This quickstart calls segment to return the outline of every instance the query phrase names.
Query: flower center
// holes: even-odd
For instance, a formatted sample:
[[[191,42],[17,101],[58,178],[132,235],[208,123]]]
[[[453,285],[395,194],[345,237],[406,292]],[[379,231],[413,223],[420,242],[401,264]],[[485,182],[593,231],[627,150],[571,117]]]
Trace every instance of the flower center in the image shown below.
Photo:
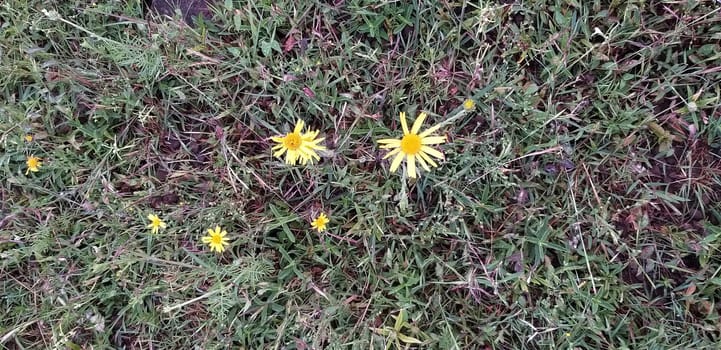
[[[38,159],[34,158],[30,158],[28,161],[29,168],[30,167],[37,167],[38,163]]]
[[[301,136],[297,133],[290,133],[288,134],[287,134],[283,141],[284,146],[289,149],[292,150],[297,150],[300,146],[302,142]]]
[[[401,149],[405,154],[414,155],[420,151],[422,146],[421,137],[415,134],[406,134],[401,140],[401,146],[400,144]]]
[[[219,235],[213,235],[211,238],[211,243],[214,244],[218,245],[222,243],[222,237]]]

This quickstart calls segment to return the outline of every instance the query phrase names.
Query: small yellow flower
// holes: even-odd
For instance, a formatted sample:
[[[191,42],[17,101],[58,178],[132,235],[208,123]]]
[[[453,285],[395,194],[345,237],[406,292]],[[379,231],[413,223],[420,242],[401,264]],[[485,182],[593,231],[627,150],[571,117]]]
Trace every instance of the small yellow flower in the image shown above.
[[[416,159],[426,171],[430,171],[429,165],[435,167],[439,166],[430,156],[440,159],[444,159],[443,153],[428,146],[439,144],[446,142],[445,136],[429,136],[441,127],[436,125],[420,133],[420,128],[427,115],[426,113],[421,113],[414,122],[410,130],[408,128],[405,112],[400,112],[400,118],[404,136],[400,139],[382,139],[377,141],[382,149],[394,149],[386,154],[383,159],[396,155],[391,163],[390,171],[393,172],[398,169],[403,159],[407,158],[407,171],[410,178],[417,178],[416,163]]]
[[[24,136],[24,140],[29,143],[30,142],[32,142],[33,138],[33,136],[29,134],[28,134]]]
[[[160,228],[166,229],[165,228],[167,227],[166,223],[157,216],[157,215],[153,214],[149,214],[146,218],[152,222],[146,226],[151,229],[151,233],[156,234],[158,233]]]
[[[42,166],[41,158],[36,157],[32,155],[28,157],[26,161],[27,169],[25,175],[29,174],[29,172],[38,172],[40,167]]]
[[[326,225],[329,223],[329,219],[326,215],[325,213],[320,213],[320,214],[316,219],[311,222],[311,226],[317,230],[318,232],[322,232],[326,229]]]
[[[295,165],[300,160],[301,164],[306,165],[310,160],[311,164],[314,160],[321,160],[316,151],[319,150],[324,150],[325,146],[317,145],[325,138],[316,138],[320,132],[318,130],[301,133],[304,126],[304,121],[299,119],[297,122],[293,131],[283,136],[272,137],[271,139],[278,143],[271,149],[276,152],[272,155],[280,158],[285,152],[285,163]]]
[[[475,108],[475,101],[471,99],[466,99],[463,104],[463,106],[464,110],[469,111]]]
[[[221,253],[225,250],[225,246],[229,244],[226,237],[227,233],[225,230],[221,230],[220,226],[216,226],[214,230],[210,229],[207,230],[208,236],[202,237],[202,242],[207,244],[210,246],[211,252],[215,250],[219,253]]]

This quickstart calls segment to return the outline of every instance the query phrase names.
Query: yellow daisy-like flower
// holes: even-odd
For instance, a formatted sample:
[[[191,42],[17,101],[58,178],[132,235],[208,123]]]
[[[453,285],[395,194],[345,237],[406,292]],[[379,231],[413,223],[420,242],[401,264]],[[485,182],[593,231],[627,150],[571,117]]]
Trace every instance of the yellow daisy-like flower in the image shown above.
[[[471,99],[466,99],[463,104],[463,106],[464,110],[469,111],[475,108],[475,101]]]
[[[405,157],[407,160],[407,171],[410,178],[417,178],[416,161],[427,171],[430,171],[429,165],[433,167],[439,166],[430,156],[440,159],[444,159],[443,153],[428,146],[439,144],[446,142],[445,136],[429,136],[441,127],[436,125],[420,133],[420,128],[427,115],[426,113],[421,113],[414,122],[410,130],[408,128],[405,112],[400,112],[400,118],[404,136],[400,139],[383,139],[376,141],[381,144],[380,148],[393,150],[386,154],[383,159],[396,155],[391,163],[390,172],[396,171]]]
[[[326,225],[329,223],[329,219],[326,215],[325,213],[320,213],[320,214],[316,219],[311,222],[311,226],[317,230],[318,232],[322,232],[326,229]]]
[[[33,136],[29,134],[28,134],[24,136],[24,140],[29,143],[30,142],[32,142],[33,138]]]
[[[314,159],[321,160],[316,151],[319,150],[324,150],[325,146],[317,145],[325,138],[316,138],[320,132],[318,130],[301,133],[304,126],[304,121],[299,119],[297,122],[293,131],[283,136],[272,137],[271,139],[278,143],[271,149],[276,152],[272,155],[280,158],[285,152],[285,163],[295,165],[300,160],[301,164],[305,165],[309,161],[312,163]]]
[[[226,237],[227,231],[221,230],[220,226],[216,226],[214,230],[210,229],[207,230],[208,236],[202,237],[202,242],[210,246],[211,251],[218,251],[216,252],[221,253],[225,250],[225,246],[229,244]]]
[[[156,215],[154,214],[149,214],[146,218],[152,222],[146,226],[151,229],[151,233],[156,234],[158,233],[160,228],[166,229],[167,225],[167,224]]]
[[[35,157],[34,155],[30,155],[32,156],[27,157],[26,164],[27,165],[26,176],[30,172],[38,172],[40,167],[42,166],[41,158]]]

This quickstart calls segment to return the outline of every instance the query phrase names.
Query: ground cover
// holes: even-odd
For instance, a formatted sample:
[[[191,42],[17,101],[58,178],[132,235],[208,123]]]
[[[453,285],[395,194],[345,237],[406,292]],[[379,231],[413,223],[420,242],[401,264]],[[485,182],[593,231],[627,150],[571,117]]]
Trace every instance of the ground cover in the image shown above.
[[[144,1],[5,1],[0,4],[0,345],[9,349],[229,349],[433,348],[438,349],[716,349],[719,343],[721,270],[721,5],[716,1],[368,1],[219,1],[208,18],[195,19],[192,24],[151,14]],[[440,125],[427,139],[442,157],[412,178],[406,158],[391,172],[394,147],[413,153],[410,145],[378,141],[417,133],[402,127],[400,113],[407,113],[409,129],[421,112],[427,115],[419,132]],[[305,165],[273,150],[301,119],[318,144]],[[225,231],[228,245],[212,239]]]

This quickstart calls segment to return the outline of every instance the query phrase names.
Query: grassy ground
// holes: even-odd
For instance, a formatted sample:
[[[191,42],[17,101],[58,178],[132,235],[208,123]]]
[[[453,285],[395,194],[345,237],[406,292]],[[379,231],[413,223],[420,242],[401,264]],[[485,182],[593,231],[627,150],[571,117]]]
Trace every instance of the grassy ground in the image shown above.
[[[0,6],[0,347],[11,349],[346,349],[422,348],[437,349],[716,349],[721,338],[721,6],[717,1],[413,1],[221,1],[212,21],[199,21],[194,29],[177,21],[147,21],[140,1],[4,1]],[[457,117],[438,131],[449,141],[440,147],[447,159],[414,182],[390,168],[375,140],[399,135],[398,113],[427,111],[427,126]],[[319,164],[291,167],[271,155],[271,136],[288,132],[299,117],[326,138]],[[217,224],[227,230],[232,243],[223,254],[211,253],[200,237]],[[169,226],[154,235],[146,228],[148,214],[158,214]],[[328,230],[318,234],[309,224],[321,211],[330,215]],[[32,154],[43,160],[38,172],[26,173],[26,158]],[[477,103],[471,113],[461,112],[466,97]]]

